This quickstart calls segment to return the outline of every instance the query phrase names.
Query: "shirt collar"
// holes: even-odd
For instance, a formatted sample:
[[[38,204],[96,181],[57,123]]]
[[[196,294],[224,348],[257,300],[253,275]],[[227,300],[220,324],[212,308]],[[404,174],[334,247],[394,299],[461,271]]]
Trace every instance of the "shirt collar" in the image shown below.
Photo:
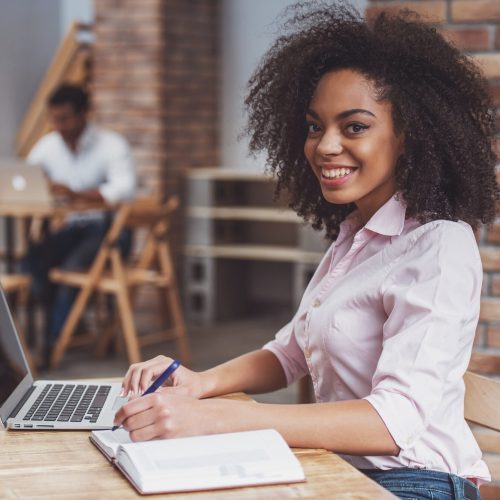
[[[366,224],[365,228],[382,235],[389,236],[397,236],[401,234],[404,228],[406,216],[406,206],[403,201],[400,194],[396,193],[372,216]]]
[[[358,210],[354,210],[342,221],[339,227],[339,231],[338,235],[336,239],[336,244],[339,245],[347,238],[356,232],[360,228],[361,222],[360,215]]]
[[[406,213],[406,207],[399,194],[397,193],[387,201],[369,220],[365,225],[364,228],[376,233],[387,236],[396,236],[401,234],[404,228]],[[340,244],[346,238],[361,228],[361,220],[359,210],[353,210],[340,225],[337,243]]]
[[[97,137],[97,128],[94,124],[87,123],[79,138],[78,139],[76,149],[76,154],[78,154],[92,146],[95,141]],[[68,148],[68,146],[61,135],[59,134],[60,139],[63,144]]]
[[[91,145],[92,145],[95,140],[97,133],[96,127],[93,125],[88,123],[82,133],[78,141],[77,150],[78,152],[82,151],[86,149]]]

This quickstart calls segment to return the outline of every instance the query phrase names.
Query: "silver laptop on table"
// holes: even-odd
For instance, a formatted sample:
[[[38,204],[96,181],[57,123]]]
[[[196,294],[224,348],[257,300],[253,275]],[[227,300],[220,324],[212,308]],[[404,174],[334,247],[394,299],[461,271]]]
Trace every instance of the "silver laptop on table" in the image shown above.
[[[16,203],[49,205],[55,202],[54,198],[50,190],[48,180],[41,166],[31,165],[21,160],[13,159],[0,159],[0,203]]]
[[[115,413],[128,399],[119,397],[121,383],[98,384],[91,384],[74,381],[34,381],[28,365],[13,321],[3,291],[0,289],[0,429],[31,430],[63,430],[108,429],[112,427]]]

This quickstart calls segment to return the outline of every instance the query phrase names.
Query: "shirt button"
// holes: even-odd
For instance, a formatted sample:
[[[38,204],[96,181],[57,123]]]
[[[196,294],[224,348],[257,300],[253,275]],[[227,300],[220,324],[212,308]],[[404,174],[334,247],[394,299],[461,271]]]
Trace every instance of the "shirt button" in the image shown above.
[[[313,302],[312,306],[316,308],[319,307],[321,305],[321,301],[320,300],[316,298]]]
[[[310,354],[310,350],[307,348],[304,349],[304,354],[306,358],[309,358],[311,353]]]

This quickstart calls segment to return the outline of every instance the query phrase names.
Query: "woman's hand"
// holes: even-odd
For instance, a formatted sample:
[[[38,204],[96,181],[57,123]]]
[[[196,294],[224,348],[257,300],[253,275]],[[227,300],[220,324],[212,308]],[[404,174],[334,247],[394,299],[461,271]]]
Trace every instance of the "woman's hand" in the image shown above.
[[[129,432],[131,441],[142,441],[154,439],[179,437],[206,434],[217,432],[214,426],[218,421],[216,408],[217,400],[199,400],[189,396],[173,393],[171,388],[162,388],[152,394],[131,400],[120,409],[115,416],[114,425],[118,426],[122,425]]]
[[[160,355],[152,359],[144,362],[133,364],[130,366],[122,382],[122,395],[129,395],[132,397],[137,397],[144,393],[149,386],[158,378],[173,361],[173,359],[165,356]],[[179,394],[199,398],[203,397],[205,391],[202,383],[203,379],[202,375],[198,373],[181,366],[178,367],[164,385],[170,386],[169,392],[173,394]]]

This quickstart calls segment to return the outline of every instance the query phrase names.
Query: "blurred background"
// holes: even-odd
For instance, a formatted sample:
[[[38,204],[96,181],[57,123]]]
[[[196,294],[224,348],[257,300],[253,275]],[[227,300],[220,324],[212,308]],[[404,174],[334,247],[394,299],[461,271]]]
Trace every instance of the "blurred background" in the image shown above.
[[[238,139],[245,124],[243,102],[249,77],[278,34],[279,17],[293,1],[281,0],[178,1],[44,0],[40,2],[1,0],[0,39],[0,59],[8,70],[0,72],[0,102],[4,118],[0,124],[0,158],[25,157],[37,140],[50,130],[45,99],[56,86],[66,81],[87,87],[92,101],[91,119],[98,124],[123,134],[130,143],[138,175],[140,195],[164,197],[177,193],[182,201],[170,234],[173,257],[195,367],[204,367],[263,345],[290,318],[308,280],[328,243],[285,209],[286,201],[273,202],[273,184],[264,173],[264,159],[248,157],[246,138]],[[82,348],[69,349],[57,370],[50,371],[50,376],[70,377],[88,374],[121,375],[129,363],[123,350],[102,361]],[[151,307],[151,292],[139,292],[135,308],[145,329],[155,319],[155,308]],[[175,351],[175,344],[153,346],[141,354],[144,359],[157,353]],[[14,260],[26,249],[21,236],[15,234]],[[37,358],[41,349],[36,334],[30,341]],[[6,246],[5,221],[1,220],[0,245]],[[233,214],[212,212],[226,206],[233,208]],[[363,11],[364,1],[352,3]],[[222,336],[224,329],[236,333]],[[294,391],[285,397],[295,398]]]
[[[0,158],[24,158],[33,144],[50,128],[45,109],[46,98],[56,85],[68,81],[86,86],[92,99],[92,121],[123,134],[130,143],[138,174],[140,195],[161,199],[178,194],[181,204],[172,221],[169,239],[193,368],[202,369],[263,345],[292,317],[300,296],[328,244],[321,234],[314,233],[286,209],[286,200],[273,201],[273,181],[265,173],[264,157],[248,157],[246,138],[238,139],[246,120],[243,105],[247,80],[278,34],[276,21],[292,1],[282,0],[25,0],[0,0],[0,110]],[[489,82],[495,106],[500,106],[500,0],[351,0],[351,4],[364,14],[410,7],[426,17],[445,36],[480,64]],[[500,224],[477,231],[485,271],[481,319],[477,332],[471,368],[490,375],[500,374]],[[96,356],[91,347],[69,347],[57,367],[39,364],[40,375],[53,377],[122,376],[129,362],[119,334],[105,356]],[[133,297],[138,332],[152,329],[159,320],[155,293],[147,290]],[[175,341],[146,346],[141,352],[143,360],[160,353],[175,355],[178,347]],[[261,398],[267,401],[296,402],[300,391],[296,386]],[[41,335],[32,332],[26,337],[36,363],[41,355]],[[5,258],[7,239],[13,235],[2,218],[0,229],[0,250]],[[15,260],[23,252],[22,236],[15,236],[14,252],[7,256]],[[38,313],[18,307],[21,329],[27,317]],[[500,477],[500,459],[490,461],[496,475]],[[92,315],[87,309],[83,319],[92,326]],[[141,254],[140,237],[133,252]]]

